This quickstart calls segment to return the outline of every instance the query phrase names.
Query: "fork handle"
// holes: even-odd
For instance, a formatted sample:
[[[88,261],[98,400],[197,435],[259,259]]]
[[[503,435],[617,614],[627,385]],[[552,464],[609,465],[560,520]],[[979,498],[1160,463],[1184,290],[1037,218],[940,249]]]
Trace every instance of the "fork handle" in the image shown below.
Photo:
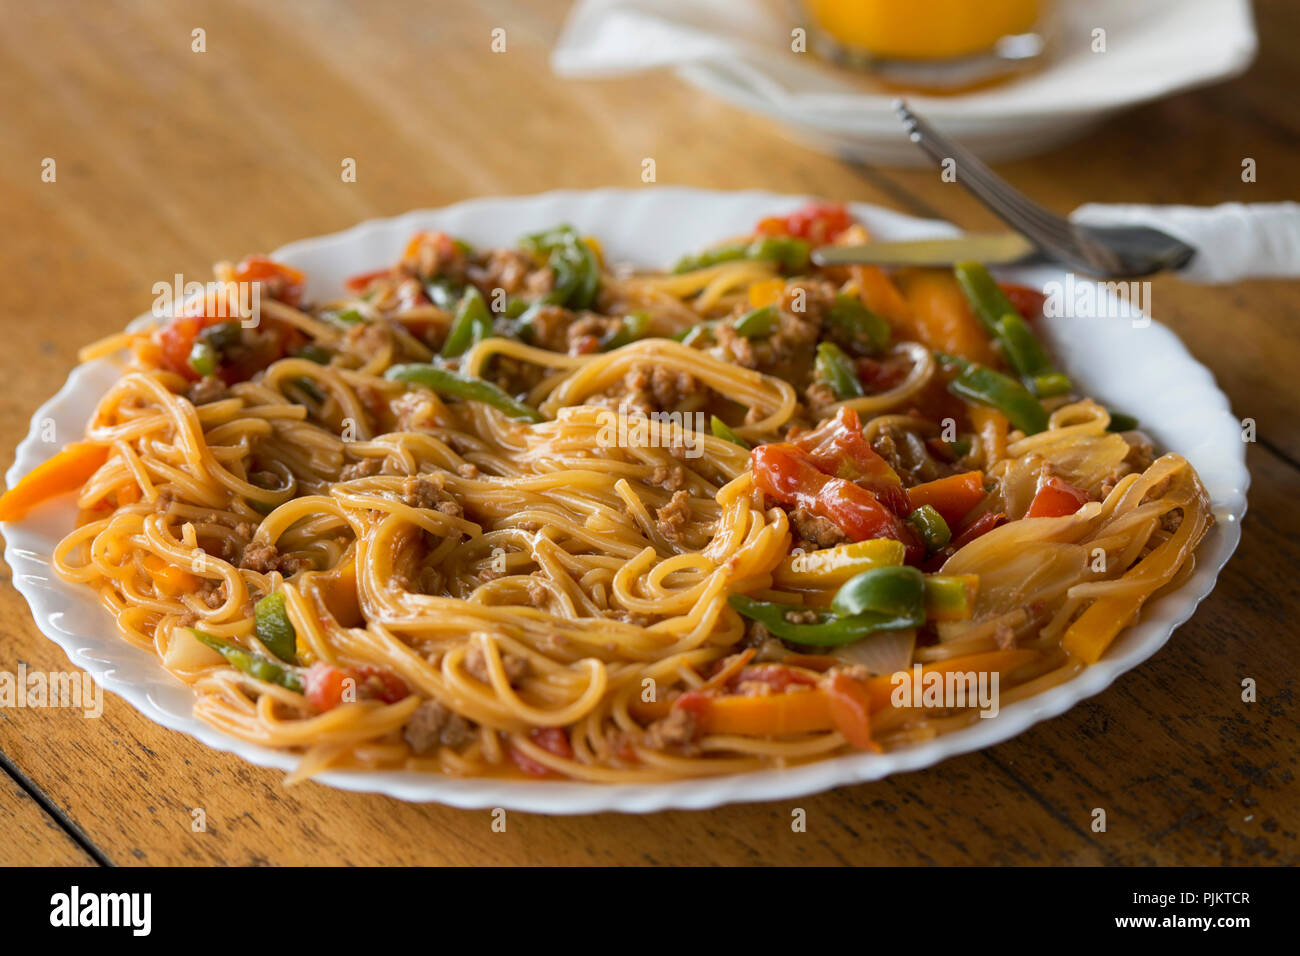
[[[1197,248],[1197,254],[1177,275],[1190,281],[1206,283],[1226,283],[1248,278],[1300,278],[1300,204],[1293,202],[1272,203],[1227,203],[1212,207],[1170,205],[1086,204],[1075,210],[1070,219],[1092,226],[1123,225],[1144,225],[1159,229]]]

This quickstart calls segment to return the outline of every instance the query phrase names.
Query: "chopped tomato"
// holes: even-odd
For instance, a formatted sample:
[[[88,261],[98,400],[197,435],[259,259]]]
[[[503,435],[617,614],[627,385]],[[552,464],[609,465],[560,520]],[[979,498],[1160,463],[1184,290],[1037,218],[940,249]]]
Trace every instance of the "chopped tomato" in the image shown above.
[[[757,446],[750,455],[757,489],[784,505],[802,507],[813,514],[831,521],[855,541],[884,537],[901,541],[906,546],[909,560],[919,560],[925,552],[916,536],[897,514],[888,508],[870,491],[846,479],[831,476],[818,469],[815,461],[807,451],[791,443],[774,443]]]
[[[828,420],[815,429],[796,438],[794,444],[808,452],[818,469],[830,475],[857,483],[871,491],[880,501],[897,514],[909,514],[907,498],[897,474],[866,440],[856,411],[842,406],[834,419]]]
[[[161,329],[158,335],[158,341],[161,351],[161,364],[163,368],[183,376],[192,381],[197,381],[200,377],[190,365],[190,354],[200,330],[223,320],[197,316],[181,316],[174,319]]]
[[[958,550],[1006,521],[1006,515],[1002,513],[985,513],[973,521],[969,525],[953,538],[949,545],[934,555],[922,565],[922,570],[928,573],[938,572],[947,560]]]
[[[871,737],[870,725],[871,699],[868,686],[862,681],[842,671],[837,671],[824,680],[822,686],[828,698],[831,721],[850,745],[867,750],[880,751],[880,747]]]
[[[369,665],[356,668],[355,675],[358,683],[359,693],[363,696],[378,699],[386,703],[395,703],[410,695],[410,691],[405,681],[389,670]]]
[[[767,217],[758,224],[757,231],[762,234],[791,236],[805,239],[816,246],[831,242],[852,225],[853,219],[843,204],[813,201],[784,217]]]
[[[438,274],[442,264],[457,257],[459,253],[454,239],[448,234],[438,231],[420,231],[415,234],[408,243],[402,256],[405,261],[414,261],[419,264],[422,248],[431,248],[433,253],[431,274]]]
[[[909,371],[910,365],[906,362],[893,357],[881,360],[861,356],[855,361],[857,375],[868,394],[879,394],[892,390],[902,383]]]
[[[1000,513],[987,513],[976,519],[956,536],[950,546],[954,551],[964,546],[977,538],[999,526],[1006,521],[1006,514]]]
[[[351,670],[341,668],[319,661],[306,670],[304,677],[304,692],[310,704],[318,711],[328,711],[345,702],[345,694],[350,688],[357,699],[379,700],[385,703],[394,703],[408,697],[411,691],[400,677],[382,668],[367,665]]]
[[[1078,511],[1081,506],[1089,501],[1087,493],[1054,476],[1040,476],[1035,496],[1026,515],[1027,518],[1068,516]]]
[[[1039,291],[1022,285],[1007,283],[999,283],[1000,288],[1022,316],[1027,320],[1031,321],[1042,316],[1046,299],[1045,295]]]
[[[565,759],[573,759],[573,751],[567,734],[560,728],[543,728],[533,730],[529,736],[531,741],[539,747],[555,755]],[[512,760],[523,772],[531,776],[544,777],[552,775],[553,771],[548,767],[532,758],[516,747],[511,747],[509,753]]]
[[[241,282],[260,282],[271,297],[294,307],[300,304],[305,278],[305,273],[261,255],[248,255],[235,267],[235,280]]]
[[[333,709],[342,703],[349,676],[347,672],[330,664],[319,662],[309,667],[304,676],[305,695],[313,708],[322,712]]]
[[[364,292],[373,282],[391,275],[391,269],[385,268],[359,274],[346,279],[344,285],[350,292]]]
[[[793,685],[815,686],[818,681],[818,675],[803,669],[780,664],[765,664],[742,668],[730,683],[732,689],[744,688],[762,692],[756,685],[760,685],[771,693],[784,693]]]

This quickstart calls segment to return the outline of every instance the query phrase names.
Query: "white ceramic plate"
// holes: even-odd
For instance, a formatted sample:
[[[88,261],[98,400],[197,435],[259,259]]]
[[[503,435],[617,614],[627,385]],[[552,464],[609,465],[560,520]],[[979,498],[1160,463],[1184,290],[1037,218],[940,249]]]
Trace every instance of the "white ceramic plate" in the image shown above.
[[[576,5],[552,54],[553,69],[565,76],[606,76],[654,68],[674,68],[684,80],[743,109],[783,123],[792,138],[830,153],[894,165],[924,165],[929,162],[907,139],[891,105],[897,94],[861,75],[791,51],[791,28],[807,24],[796,0],[586,0]],[[1061,3],[1052,49],[1040,68],[1007,82],[955,95],[908,94],[909,104],[943,131],[990,161],[1042,152],[1083,133],[1117,111],[1188,89],[1226,79],[1245,71],[1255,56],[1257,41],[1249,0],[1071,0]],[[1105,52],[1094,52],[1094,30],[1105,30]]]
[[[1136,329],[1128,320],[1067,320],[1048,321],[1046,331],[1065,367],[1089,394],[1136,414],[1158,443],[1189,458],[1206,482],[1219,520],[1200,548],[1195,574],[1178,590],[1148,604],[1138,625],[1125,633],[1103,660],[1072,681],[1037,697],[1005,707],[997,717],[912,748],[884,754],[850,755],[791,769],[651,785],[607,786],[576,783],[458,779],[404,772],[328,772],[315,779],[334,787],[467,808],[501,807],[545,813],[638,812],[794,797],[921,767],[1002,741],[1098,692],[1161,647],[1212,588],[1218,572],[1238,543],[1248,480],[1239,426],[1209,372],[1194,360],[1170,330],[1156,324]],[[746,229],[763,216],[791,210],[804,198],[753,192],[721,193],[663,186],[630,191],[555,192],[529,197],[486,199],[364,223],[344,232],[289,244],[276,256],[308,272],[308,296],[317,299],[339,293],[345,276],[391,264],[415,229],[442,229],[478,245],[510,245],[523,233],[567,221],[600,238],[611,260],[666,266],[683,253]],[[165,672],[153,655],[119,640],[113,621],[87,590],[60,581],[49,568],[52,550],[74,521],[74,502],[66,496],[3,528],[15,585],[30,603],[37,626],[103,687],[123,697],[148,718],[262,766],[291,770],[296,758],[223,735],[193,717],[191,690]],[[107,358],[77,368],[57,395],[38,410],[7,477],[9,485],[54,453],[56,446],[40,440],[44,422],[53,421],[60,443],[80,436],[95,404],[119,373]],[[948,224],[918,220],[873,207],[854,206],[854,211],[877,236],[902,239],[955,234]],[[1011,273],[1016,280],[1036,286],[1063,275],[1049,267]]]

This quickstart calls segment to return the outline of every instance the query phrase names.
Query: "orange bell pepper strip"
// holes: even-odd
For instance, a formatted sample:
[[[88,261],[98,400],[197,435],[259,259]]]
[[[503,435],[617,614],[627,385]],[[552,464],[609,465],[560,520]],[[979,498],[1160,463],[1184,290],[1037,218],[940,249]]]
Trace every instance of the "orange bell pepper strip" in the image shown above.
[[[844,737],[849,744],[860,749],[880,752],[881,746],[872,739],[870,727],[871,699],[869,690],[864,682],[840,670],[832,675],[824,682],[824,692],[828,700],[829,715],[833,725]]]
[[[970,471],[914,486],[906,491],[911,511],[927,505],[934,507],[941,515],[950,528],[957,528],[965,516],[986,497],[982,471]]]
[[[688,692],[675,699],[673,707],[690,711],[700,732],[707,734],[749,736],[781,736],[839,730],[852,745],[867,749],[878,749],[870,734],[870,715],[892,705],[892,696],[897,686],[893,675],[882,675],[861,680],[841,671],[833,674],[816,685],[779,693],[717,696],[701,691]],[[1013,671],[1035,659],[1039,652],[1032,648],[991,651],[961,656],[924,665],[921,674],[957,672],[1002,673]]]
[[[87,442],[76,442],[70,444],[50,459],[36,467],[0,497],[0,522],[16,521],[22,518],[34,507],[50,498],[80,489],[108,459],[110,446]]]
[[[993,408],[980,405],[969,405],[969,416],[983,449],[986,469],[1007,456],[1007,437],[1009,429],[1009,423],[1005,416]]]
[[[687,710],[694,716],[698,730],[705,734],[752,736],[784,736],[829,730],[833,726],[828,695],[818,687],[774,694],[711,696],[695,691],[684,694],[674,703],[674,707]]]
[[[849,268],[850,279],[857,284],[862,302],[869,310],[886,319],[908,338],[916,338],[916,324],[911,308],[893,279],[879,266],[854,266]]]
[[[898,280],[902,293],[912,312],[917,340],[929,348],[962,357],[970,361],[995,368],[1002,364],[987,334],[972,310],[960,286],[949,270],[907,269],[899,273]]]

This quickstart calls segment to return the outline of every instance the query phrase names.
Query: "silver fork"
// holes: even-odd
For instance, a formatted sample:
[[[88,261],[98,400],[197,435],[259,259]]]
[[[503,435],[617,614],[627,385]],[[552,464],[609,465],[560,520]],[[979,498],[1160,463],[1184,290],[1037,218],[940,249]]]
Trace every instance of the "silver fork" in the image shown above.
[[[956,181],[1051,259],[1103,278],[1135,278],[1185,266],[1197,252],[1195,248],[1159,230],[1143,226],[1100,227],[1074,223],[1037,204],[997,175],[972,153],[934,129],[899,99],[893,103],[912,140],[940,166],[948,159],[956,162]]]

